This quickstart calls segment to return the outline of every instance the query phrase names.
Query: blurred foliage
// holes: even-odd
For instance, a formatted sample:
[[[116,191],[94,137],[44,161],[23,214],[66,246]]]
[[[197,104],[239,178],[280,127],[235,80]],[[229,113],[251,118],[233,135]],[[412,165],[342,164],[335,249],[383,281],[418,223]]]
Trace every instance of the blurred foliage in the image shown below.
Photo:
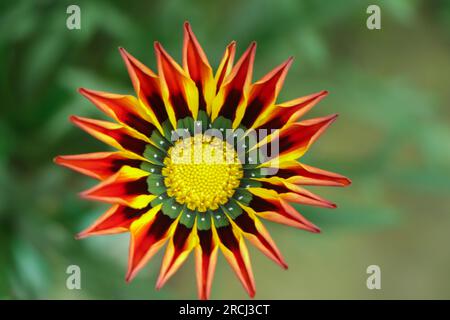
[[[153,288],[162,255],[156,256],[133,283],[125,284],[128,234],[75,241],[72,237],[106,209],[104,205],[82,201],[75,194],[94,184],[87,178],[54,165],[51,160],[55,155],[80,153],[106,149],[103,145],[71,126],[67,118],[70,114],[104,117],[76,92],[78,87],[131,94],[132,88],[117,49],[121,45],[154,69],[152,42],[158,39],[179,61],[181,54],[183,20],[190,21],[212,64],[216,68],[226,44],[237,39],[239,55],[253,39],[259,42],[254,77],[261,76],[290,55],[296,58],[279,101],[327,89],[331,94],[311,112],[310,117],[338,112],[341,116],[304,159],[305,163],[345,174],[354,181],[349,189],[317,188],[313,190],[338,202],[339,209],[333,210],[299,207],[300,212],[322,227],[323,233],[319,236],[269,223],[269,228],[290,265],[289,271],[283,272],[255,250],[251,250],[258,289],[256,298],[450,298],[449,266],[450,186],[450,93],[448,89],[450,69],[450,1],[376,1],[356,0],[336,1],[264,0],[192,1],[170,0],[138,1],[85,1],[15,0],[0,3],[0,88],[2,100],[0,120],[0,298],[107,298],[168,299],[196,297],[193,259],[158,293]],[[212,294],[212,298],[244,298],[245,294],[227,266],[220,257]],[[366,7],[375,2],[382,9],[382,31],[369,31],[366,27]],[[382,267],[382,290],[374,292],[365,287],[366,269],[372,263]],[[82,290],[66,290],[66,267],[71,264],[80,265],[82,272]],[[75,3],[81,7],[82,29],[70,31],[66,27],[66,6]]]

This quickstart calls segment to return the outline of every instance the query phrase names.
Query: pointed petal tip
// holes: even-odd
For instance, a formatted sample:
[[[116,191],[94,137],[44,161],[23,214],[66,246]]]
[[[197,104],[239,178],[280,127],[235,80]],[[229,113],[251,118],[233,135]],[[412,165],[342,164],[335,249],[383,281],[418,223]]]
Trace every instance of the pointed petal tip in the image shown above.
[[[160,42],[158,41],[154,41],[153,45],[155,50],[160,51],[162,48],[162,46]]]
[[[231,41],[229,45],[228,44],[227,49],[231,49],[235,47],[237,43],[236,42],[234,39],[233,41]]]
[[[87,232],[83,231],[79,233],[74,236],[75,240],[80,240],[88,237],[90,235]]]
[[[331,122],[332,122],[336,120],[338,118],[339,114],[335,113],[337,114],[333,114],[329,116],[330,123]]]
[[[352,184],[352,180],[346,177],[343,178],[342,186],[348,186]]]
[[[118,47],[119,52],[125,62],[127,62],[129,59],[129,55],[127,51],[122,47]]]
[[[192,31],[191,26],[189,21],[185,21],[183,25],[185,29],[187,32],[191,32]]]
[[[166,280],[164,276],[160,276],[157,281],[155,285],[155,289],[159,291],[164,285],[166,282]]]
[[[126,283],[130,283],[133,279],[135,276],[135,272],[134,272],[130,270],[128,270],[126,276],[125,274],[125,279]]]

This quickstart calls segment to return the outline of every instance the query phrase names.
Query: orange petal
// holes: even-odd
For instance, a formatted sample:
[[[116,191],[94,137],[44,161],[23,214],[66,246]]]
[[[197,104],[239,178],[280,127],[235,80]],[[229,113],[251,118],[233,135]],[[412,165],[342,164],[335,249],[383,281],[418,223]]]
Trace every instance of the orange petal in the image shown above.
[[[212,121],[219,116],[222,116],[233,121],[233,125],[236,117],[237,110],[245,103],[248,93],[252,76],[253,65],[256,48],[256,44],[254,41],[233,68],[230,74],[225,79],[213,103],[212,110]]]
[[[157,281],[156,288],[160,289],[167,281],[179,268],[184,262],[197,244],[196,227],[189,228],[180,223],[178,223],[169,243],[164,256],[159,276]]]
[[[254,214],[247,212],[243,211],[238,217],[231,221],[237,225],[244,235],[250,241],[260,250],[267,256],[278,264],[283,268],[287,269],[287,265],[279,250],[276,246],[270,235],[264,226],[258,218]]]
[[[81,196],[85,198],[99,201],[127,206],[138,209],[146,207],[155,197],[155,196],[148,193],[147,177],[149,173],[140,169],[124,166],[117,173],[90,189],[82,193]]]
[[[139,167],[142,162],[141,160],[131,159],[127,157],[121,152],[98,152],[94,153],[75,155],[57,156],[54,161],[58,164],[69,168],[81,173],[92,177],[101,180],[105,179],[117,172],[123,166]]]
[[[138,272],[164,244],[170,235],[172,229],[171,227],[176,220],[174,220],[160,211],[161,205],[160,205],[153,208],[139,219],[132,223],[130,228],[131,238],[129,254],[128,270],[126,277],[126,281],[130,281],[135,277]]]
[[[284,200],[276,194],[269,192],[265,189],[259,188],[247,188],[254,195],[248,207],[242,207],[246,210],[268,220],[302,229],[315,233],[320,232],[320,229],[301,215],[296,209],[291,206]]]
[[[189,23],[185,21],[184,28],[183,62],[183,67],[197,86],[199,94],[199,110],[210,110],[212,100],[215,95],[215,84],[211,67],[205,54],[193,32]]]
[[[188,117],[192,117],[196,120],[198,109],[198,91],[194,82],[188,77],[184,71],[162,47],[157,41],[154,46],[158,64],[158,70],[160,75],[162,95],[168,109],[169,118],[173,126],[176,127],[176,120]]]
[[[199,243],[196,248],[195,255],[196,253],[196,272],[198,293],[199,299],[206,300],[204,299],[209,299],[211,288],[213,278],[217,260],[218,243],[214,237],[211,229],[207,230],[196,230],[199,238]]]
[[[253,127],[254,123],[257,123],[259,119],[268,117],[265,111],[274,104],[283,84],[287,73],[292,63],[293,58],[291,57],[266,75],[259,81],[252,85],[247,103],[246,105],[242,107],[242,111],[238,111],[238,114],[242,114],[242,121],[236,120],[248,128]]]
[[[151,70],[131,55],[123,48],[118,48],[126,65],[136,93],[139,99],[143,102],[152,118],[157,125],[158,129],[162,131],[161,124],[168,119],[168,116],[161,92],[160,81],[159,77]]]
[[[309,148],[326,129],[337,117],[337,115],[331,115],[331,116],[307,120],[292,124],[281,130],[269,136],[256,146],[266,145],[269,140],[271,144],[278,143],[278,154],[275,158],[278,162],[293,160],[297,159],[305,154]],[[274,161],[273,159],[268,162]]]
[[[118,205],[114,205],[105,213],[99,218],[89,227],[83,231],[78,234],[77,237],[79,239],[91,236],[98,235],[114,234],[128,231],[131,224],[143,214],[147,212],[151,207],[149,206],[143,209],[134,209],[129,207]]]
[[[272,177],[270,178],[263,178],[259,180],[262,184],[261,187],[275,192],[283,199],[289,202],[294,202],[300,204],[323,207],[328,208],[336,208],[335,204],[325,199],[320,197],[309,191],[294,184],[288,182],[283,179],[276,177]]]
[[[267,113],[264,117],[260,117],[254,124],[254,128],[267,129],[280,129],[290,124],[298,119],[310,110],[322,99],[329,93],[326,91],[321,91],[321,92],[303,97],[281,104],[270,107]]]
[[[280,163],[276,176],[280,177],[291,183],[301,185],[331,186],[347,186],[351,184],[351,180],[341,175],[327,171],[294,161],[285,161],[287,162]]]
[[[137,138],[131,131],[119,124],[98,120],[91,119],[75,116],[71,116],[70,119],[73,123],[85,131],[101,141],[114,147],[121,150],[127,150],[141,156],[143,153],[148,142],[141,139],[142,137]]]
[[[216,93],[218,93],[222,85],[223,81],[231,72],[233,65],[235,53],[236,43],[235,41],[232,41],[227,47],[223,56],[220,63],[215,76],[216,86]]]
[[[225,257],[237,276],[250,297],[254,297],[255,293],[255,283],[248,252],[242,235],[230,225],[227,226],[213,227],[219,242],[220,247]]]
[[[149,137],[155,128],[149,115],[142,109],[140,104],[137,99],[132,96],[122,95],[90,90],[82,88],[80,88],[79,92],[88,99],[102,111],[117,121],[132,128]]]

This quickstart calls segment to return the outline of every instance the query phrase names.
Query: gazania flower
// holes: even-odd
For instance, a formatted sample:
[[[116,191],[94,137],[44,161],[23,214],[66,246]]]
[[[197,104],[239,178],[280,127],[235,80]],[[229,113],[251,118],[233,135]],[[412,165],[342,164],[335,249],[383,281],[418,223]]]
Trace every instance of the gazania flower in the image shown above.
[[[112,207],[91,226],[80,233],[78,237],[130,232],[131,236],[127,281],[131,280],[162,246],[167,245],[156,287],[161,288],[188,257],[191,251],[195,251],[198,294],[201,299],[209,298],[219,247],[251,298],[255,293],[254,279],[245,240],[249,241],[283,268],[287,268],[287,264],[261,221],[268,220],[313,232],[320,232],[318,228],[293,208],[292,203],[333,208],[334,204],[304,189],[303,185],[346,186],[351,182],[343,176],[297,162],[324,130],[336,119],[336,115],[295,122],[328,94],[324,91],[278,104],[276,99],[292,61],[291,57],[253,84],[252,71],[256,46],[253,42],[234,65],[235,45],[234,41],[227,47],[215,74],[188,23],[184,27],[183,66],[174,61],[157,41],[154,46],[157,60],[158,73],[152,71],[122,48],[120,52],[130,75],[137,97],[80,89],[80,93],[116,122],[112,122],[72,116],[71,121],[91,135],[118,150],[116,151],[56,157],[55,162],[101,181],[97,185],[81,194],[85,198],[110,203]],[[265,129],[268,135],[254,144],[250,143],[251,131]],[[269,157],[261,152],[269,146],[278,145],[277,153]]]

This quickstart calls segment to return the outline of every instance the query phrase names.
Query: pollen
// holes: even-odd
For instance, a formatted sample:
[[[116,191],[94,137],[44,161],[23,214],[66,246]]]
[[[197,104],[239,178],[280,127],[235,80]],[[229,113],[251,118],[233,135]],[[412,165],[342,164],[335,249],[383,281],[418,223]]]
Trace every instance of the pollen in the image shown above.
[[[188,209],[201,212],[218,209],[220,205],[225,205],[233,195],[243,176],[243,172],[242,165],[234,148],[226,142],[216,137],[200,134],[182,140],[178,140],[168,151],[167,156],[164,160],[164,166],[162,173],[167,190],[168,196],[174,197],[177,202],[181,204],[186,204]]]

